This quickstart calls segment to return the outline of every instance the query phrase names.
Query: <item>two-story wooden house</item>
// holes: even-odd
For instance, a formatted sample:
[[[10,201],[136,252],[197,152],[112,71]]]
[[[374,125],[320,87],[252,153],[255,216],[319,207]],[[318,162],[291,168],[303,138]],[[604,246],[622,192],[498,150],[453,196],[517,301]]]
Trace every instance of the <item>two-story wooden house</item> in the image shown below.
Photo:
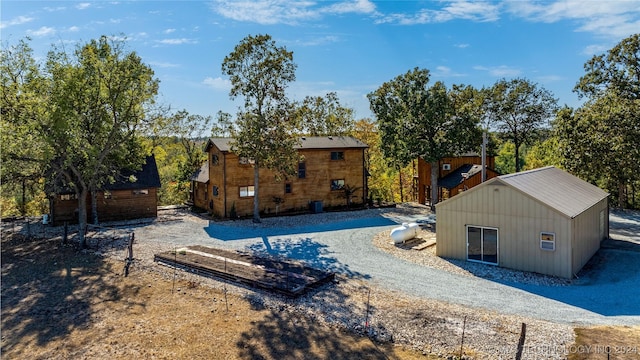
[[[300,156],[297,174],[278,181],[273,172],[262,168],[259,174],[259,199],[261,211],[266,214],[313,208],[317,211],[324,207],[333,207],[347,204],[344,187],[357,188],[352,198],[352,204],[363,204],[366,199],[367,179],[365,167],[365,150],[369,147],[360,141],[350,137],[301,137],[296,148]],[[248,216],[253,214],[254,181],[254,169],[251,161],[237,156],[231,150],[231,138],[212,138],[207,143],[205,150],[208,155],[208,160],[192,179],[192,200],[195,206],[207,210],[212,216],[227,218],[234,214],[238,216]]]
[[[448,157],[441,159],[438,163],[438,191],[439,201],[446,199],[481,183],[482,157],[475,153],[466,153],[459,156]],[[422,204],[431,204],[431,164],[420,158],[418,159],[417,174],[414,181],[417,188],[418,202]],[[499,175],[494,169],[496,159],[492,156],[486,156],[486,181]]]

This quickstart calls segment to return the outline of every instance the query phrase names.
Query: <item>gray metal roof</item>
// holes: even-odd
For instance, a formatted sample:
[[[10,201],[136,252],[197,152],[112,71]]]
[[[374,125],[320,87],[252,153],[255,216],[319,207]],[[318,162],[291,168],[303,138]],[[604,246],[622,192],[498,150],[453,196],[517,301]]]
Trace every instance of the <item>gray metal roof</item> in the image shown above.
[[[608,196],[609,194],[601,189],[566,172],[552,166],[522,172],[499,176],[493,181],[499,181],[511,186],[537,200],[553,208],[568,217],[573,218],[588,209]]]
[[[330,149],[353,148],[368,148],[368,145],[352,137],[340,136],[329,136],[327,137],[300,137],[298,146],[294,147],[297,149]],[[215,145],[220,151],[227,152],[231,151],[230,144],[233,139],[231,138],[211,138],[207,146],[211,144]]]
[[[207,159],[197,171],[195,171],[191,178],[192,181],[194,181],[202,183],[208,183],[209,181],[209,162]]]

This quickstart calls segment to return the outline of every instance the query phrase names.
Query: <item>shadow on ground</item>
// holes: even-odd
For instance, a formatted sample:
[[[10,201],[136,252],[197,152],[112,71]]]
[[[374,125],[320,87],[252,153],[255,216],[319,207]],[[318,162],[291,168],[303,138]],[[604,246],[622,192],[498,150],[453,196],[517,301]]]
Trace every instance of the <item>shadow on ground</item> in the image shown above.
[[[30,346],[43,346],[56,339],[64,338],[74,331],[89,326],[92,314],[92,306],[101,302],[117,301],[122,297],[118,288],[104,282],[106,278],[114,275],[114,270],[109,268],[100,257],[89,252],[78,254],[79,250],[72,245],[62,245],[59,239],[49,240],[24,236],[18,233],[14,234],[3,231],[1,256],[2,266],[1,302],[2,312],[2,354],[12,352],[16,355]]]

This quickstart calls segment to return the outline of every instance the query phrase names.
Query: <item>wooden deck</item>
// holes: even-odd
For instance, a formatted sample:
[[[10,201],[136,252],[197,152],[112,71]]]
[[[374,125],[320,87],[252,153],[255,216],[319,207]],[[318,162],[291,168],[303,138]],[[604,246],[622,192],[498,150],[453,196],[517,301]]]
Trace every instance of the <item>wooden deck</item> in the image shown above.
[[[333,273],[312,268],[292,262],[275,260],[241,253],[196,245],[154,255],[154,261],[186,270],[204,276],[223,279],[277,292],[292,297],[296,297],[311,289],[334,279]]]

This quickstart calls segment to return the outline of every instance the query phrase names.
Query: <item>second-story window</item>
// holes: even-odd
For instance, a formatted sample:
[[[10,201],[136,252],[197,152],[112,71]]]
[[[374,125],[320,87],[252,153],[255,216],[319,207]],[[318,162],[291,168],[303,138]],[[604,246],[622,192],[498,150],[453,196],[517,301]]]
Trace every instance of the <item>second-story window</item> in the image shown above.
[[[306,178],[306,163],[304,162],[299,162],[298,167],[298,178]]]
[[[331,160],[344,160],[344,152],[340,151],[332,151],[331,154]]]

